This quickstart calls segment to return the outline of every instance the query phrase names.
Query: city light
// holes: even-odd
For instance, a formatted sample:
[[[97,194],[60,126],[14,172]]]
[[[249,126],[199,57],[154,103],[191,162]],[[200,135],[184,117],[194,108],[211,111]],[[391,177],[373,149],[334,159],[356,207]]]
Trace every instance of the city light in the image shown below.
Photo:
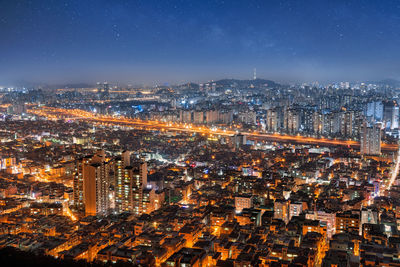
[[[323,0],[237,1],[131,1],[127,0],[109,1],[10,1],[1,1],[0,12],[1,57],[0,81],[0,266],[198,266],[236,266],[251,267],[292,266],[300,267],[400,266],[400,18],[399,1],[329,1]]]

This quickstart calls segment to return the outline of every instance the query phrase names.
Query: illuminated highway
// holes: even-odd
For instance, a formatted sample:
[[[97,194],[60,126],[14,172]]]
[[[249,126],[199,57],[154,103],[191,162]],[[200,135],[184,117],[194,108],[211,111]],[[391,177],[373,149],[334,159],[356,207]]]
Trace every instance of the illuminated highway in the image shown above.
[[[395,164],[390,177],[389,184],[387,188],[387,190],[390,190],[391,186],[392,186],[396,179],[398,174],[399,174],[400,164],[400,147],[397,153],[395,161]]]
[[[184,132],[199,133],[205,135],[216,136],[232,136],[238,133],[236,130],[230,129],[223,129],[215,127],[202,126],[198,126],[190,124],[181,123],[165,122],[123,118],[125,117],[115,117],[96,114],[82,110],[74,109],[65,109],[45,107],[34,109],[29,109],[27,112],[51,119],[80,120],[97,124],[112,126],[115,125],[133,127],[146,130],[175,131]],[[277,142],[282,142],[302,144],[309,144],[327,146],[343,146],[355,148],[359,148],[360,144],[359,142],[351,140],[341,140],[322,138],[307,137],[296,135],[298,136],[262,133],[253,131],[255,132],[241,132],[241,134],[246,135],[248,139],[253,140]],[[398,144],[388,144],[382,143],[382,150],[394,152],[398,150]]]

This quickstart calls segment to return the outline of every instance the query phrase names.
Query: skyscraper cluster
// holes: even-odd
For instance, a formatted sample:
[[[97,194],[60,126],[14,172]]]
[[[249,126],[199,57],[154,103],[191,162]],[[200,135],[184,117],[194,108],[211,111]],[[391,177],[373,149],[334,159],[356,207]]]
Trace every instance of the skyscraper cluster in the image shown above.
[[[104,151],[100,150],[96,154],[84,157],[76,161],[74,181],[74,189],[73,194],[75,207],[85,212],[85,215],[106,215],[112,212],[120,213],[125,212],[130,212],[137,216],[154,210],[154,197],[150,197],[146,196],[146,191],[149,196],[155,196],[152,194],[153,189],[147,187],[147,162],[141,161],[131,163],[130,156],[130,152],[124,151],[121,155],[114,158],[107,158]]]

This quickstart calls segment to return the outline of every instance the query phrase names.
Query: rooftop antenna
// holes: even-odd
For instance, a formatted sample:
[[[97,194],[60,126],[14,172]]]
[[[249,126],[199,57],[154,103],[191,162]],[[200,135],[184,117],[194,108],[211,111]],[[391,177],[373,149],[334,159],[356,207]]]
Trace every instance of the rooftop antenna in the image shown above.
[[[257,79],[256,74],[256,68],[254,68],[253,79],[256,80]]]

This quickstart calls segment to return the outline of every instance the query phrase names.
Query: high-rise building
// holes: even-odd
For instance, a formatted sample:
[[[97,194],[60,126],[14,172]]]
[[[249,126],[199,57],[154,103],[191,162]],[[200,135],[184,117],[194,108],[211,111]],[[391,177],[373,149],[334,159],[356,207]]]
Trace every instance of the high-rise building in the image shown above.
[[[84,176],[83,169],[84,165],[90,164],[94,156],[93,155],[89,155],[77,160],[75,163],[75,171],[73,183],[73,200],[74,206],[80,210],[84,210],[84,179],[83,174]]]
[[[315,111],[313,115],[313,130],[315,134],[324,134],[324,114],[320,112]]]
[[[200,124],[204,123],[204,112],[202,111],[194,111],[193,114],[193,122],[196,124]]]
[[[152,212],[151,201],[156,197],[152,197],[153,192],[149,192],[147,189],[147,164],[145,161],[135,162],[131,164],[130,159],[130,153],[127,150],[115,159],[114,169],[115,167],[115,208],[116,212],[131,212],[138,216],[151,210]]]
[[[352,136],[353,132],[353,125],[354,115],[354,111],[342,111],[340,114],[340,132],[342,136],[346,136],[348,137]]]
[[[16,102],[9,106],[8,113],[20,115],[24,113],[26,113],[27,109],[25,103],[21,101],[16,101]]]
[[[218,120],[220,123],[227,124],[231,123],[233,120],[233,111],[221,111],[220,113],[219,111],[219,116]]]
[[[180,110],[179,122],[180,121],[184,123],[191,123],[192,121],[192,112],[188,110]]]
[[[383,119],[385,123],[385,127],[388,128],[392,129],[391,130],[395,129],[399,127],[399,107],[396,101],[386,101],[388,102],[384,102],[383,111]]]
[[[375,121],[382,121],[383,117],[383,105],[381,101],[375,101],[367,103],[365,115],[369,118],[373,119]]]
[[[138,216],[142,214],[144,212],[143,205],[143,192],[145,188],[146,190],[147,184],[147,163],[144,161],[139,161],[141,162],[136,162],[132,167],[132,205],[133,213]]]
[[[205,112],[206,123],[209,124],[215,123],[218,122],[219,116],[219,111],[217,110],[209,110]]]
[[[299,113],[296,111],[298,110],[286,109],[284,115],[284,128],[288,133],[293,134],[298,132],[300,124],[300,120]]]
[[[110,174],[111,162],[107,162],[106,160],[104,151],[99,151],[94,155],[86,156],[76,161],[73,188],[73,204],[80,210],[84,210],[86,215],[103,215],[108,213],[110,208]]]
[[[341,133],[342,125],[342,120],[343,120],[342,116],[343,112],[341,111],[336,111],[329,114],[330,116],[331,131],[329,131],[333,134],[339,134]]]
[[[354,111],[353,128],[353,136],[358,136],[359,138],[361,131],[361,129],[365,120],[365,117],[363,113],[359,111],[355,112]]]
[[[211,84],[211,89],[214,93],[216,90],[216,83],[215,82]]]
[[[109,212],[110,208],[110,178],[109,176],[111,163],[106,161],[105,153],[104,151],[100,151],[94,155],[88,163],[84,163],[82,167],[83,183],[83,190],[85,213],[87,215],[105,215]]]
[[[101,83],[98,82],[97,84],[98,88],[97,88],[99,96],[102,98],[108,98],[109,96],[109,91],[110,87],[108,83],[107,82]]]
[[[392,118],[392,122],[391,127],[392,131],[394,129],[398,129],[399,127],[399,106],[396,104],[393,109]]]
[[[257,119],[256,112],[252,111],[247,111],[249,112],[240,112],[238,115],[238,120],[243,123],[251,125],[255,125],[257,123]]]
[[[335,112],[331,112],[333,113],[328,113],[324,115],[323,120],[324,118],[323,128],[324,126],[323,132],[328,135],[336,134],[339,130],[340,127],[339,126],[340,124],[338,120]]]
[[[273,109],[269,109],[268,111],[267,109],[266,122],[266,129],[271,132],[276,132],[278,131],[279,123],[278,117],[278,113],[277,111]]]
[[[309,132],[313,132],[314,128],[313,120],[314,110],[312,109],[302,109],[301,112],[301,130],[304,131]]]
[[[364,125],[361,130],[360,141],[360,150],[361,154],[366,155],[377,155],[381,154],[381,132],[380,128],[375,125],[371,127]]]
[[[117,212],[132,211],[132,168],[130,165],[130,154],[128,151],[124,151],[121,155],[115,158],[114,165],[115,170],[114,172],[115,180],[114,184],[115,200],[115,208]]]
[[[206,83],[204,86],[206,92],[207,90],[207,92],[210,91],[210,83]]]

